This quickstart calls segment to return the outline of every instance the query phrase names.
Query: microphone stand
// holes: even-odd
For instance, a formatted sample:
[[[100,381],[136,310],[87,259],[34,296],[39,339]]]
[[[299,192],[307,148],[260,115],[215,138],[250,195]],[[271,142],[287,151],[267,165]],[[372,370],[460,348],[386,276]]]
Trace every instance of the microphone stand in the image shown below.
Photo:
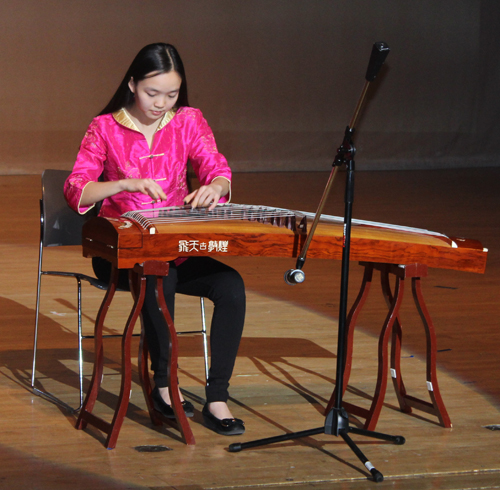
[[[336,374],[336,390],[335,405],[326,416],[324,426],[316,428],[243,443],[234,443],[229,446],[229,452],[238,452],[244,449],[315,435],[323,433],[342,437],[346,443],[371,474],[375,482],[383,481],[383,474],[376,469],[354,442],[348,434],[352,433],[391,442],[400,445],[405,444],[405,438],[401,436],[394,436],[349,426],[349,416],[342,406],[343,386],[343,381],[345,366],[345,350],[349,264],[352,212],[354,197],[354,162],[355,148],[352,138],[356,121],[359,115],[369,85],[376,77],[389,52],[389,47],[384,43],[374,43],[366,75],[366,81],[361,95],[350,123],[346,128],[342,144],[338,149],[331,174],[319,205],[312,225],[305,243],[296,263],[296,268],[285,273],[285,281],[289,284],[297,284],[305,281],[305,275],[302,269],[309,246],[322,213],[325,202],[339,167],[345,164],[346,168],[345,207],[339,314],[338,339]]]

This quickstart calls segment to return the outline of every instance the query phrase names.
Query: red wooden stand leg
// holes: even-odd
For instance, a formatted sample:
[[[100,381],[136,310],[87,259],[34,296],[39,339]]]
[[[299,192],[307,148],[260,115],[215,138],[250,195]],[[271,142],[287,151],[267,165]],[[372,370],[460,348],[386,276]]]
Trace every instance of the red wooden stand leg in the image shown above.
[[[178,341],[176,330],[165,301],[163,291],[163,277],[168,274],[168,263],[152,261],[144,263],[147,268],[145,274],[156,276],[156,297],[160,308],[165,318],[169,336],[169,365],[167,374],[170,399],[176,420],[167,419],[162,414],[155,410],[151,395],[152,391],[148,368],[148,347],[143,328],[141,332],[141,340],[139,350],[139,372],[143,390],[151,420],[154,425],[160,425],[164,423],[175,426],[180,431],[183,441],[188,445],[195,445],[195,439],[184,411],[177,387],[178,387],[177,379]]]
[[[391,273],[398,274],[403,278],[410,278],[411,280],[413,298],[424,327],[426,338],[426,368],[427,386],[431,400],[430,402],[417,398],[408,394],[404,385],[400,363],[400,356],[402,337],[402,328],[400,322],[393,332],[391,359],[391,374],[401,410],[406,413],[411,413],[414,408],[436,416],[442,425],[447,428],[451,427],[451,423],[440,394],[437,378],[436,363],[437,344],[434,327],[421,292],[420,279],[427,276],[427,266],[420,264],[410,264],[395,271],[395,266],[391,266]],[[390,290],[385,287],[384,293],[390,298]]]
[[[400,364],[401,356],[402,334],[402,327],[399,314],[394,322],[392,330],[391,351],[391,356],[390,373],[401,410],[405,413],[411,413],[411,409],[405,402],[406,391],[401,374]],[[390,308],[394,301],[394,297],[391,290],[389,275],[393,266],[389,265],[385,265],[380,267],[382,293],[386,301],[387,306]],[[398,278],[397,281],[404,281],[404,274],[401,274],[401,270],[396,269],[394,272]]]
[[[93,419],[92,412],[102,380],[103,370],[103,329],[104,321],[117,287],[119,273],[117,268],[113,268],[110,284],[97,315],[94,332],[94,343],[95,347],[93,373],[88,392],[76,423],[76,429],[83,429],[87,427],[87,422],[91,421],[92,425],[97,425]],[[103,421],[97,426],[106,433],[109,425]]]
[[[388,348],[388,344],[394,324],[398,321],[399,311],[404,294],[404,279],[398,276],[396,280],[395,293],[391,303],[390,308],[379,337],[378,350],[378,371],[377,382],[374,395],[367,419],[364,426],[365,429],[374,431],[383,405],[387,384],[387,376],[389,363]]]
[[[415,303],[418,310],[426,332],[426,345],[427,357],[426,362],[427,382],[427,386],[432,403],[429,403],[406,395],[407,402],[414,407],[426,412],[437,416],[441,424],[447,428],[451,428],[452,425],[440,393],[437,379],[436,364],[437,343],[436,338],[435,329],[427,309],[421,292],[420,281],[420,277],[416,277],[412,279],[412,291]]]
[[[145,291],[145,277],[141,277],[139,293],[135,299],[134,305],[125,327],[122,339],[121,387],[117,405],[112,422],[110,423],[92,413],[102,379],[103,365],[103,353],[102,330],[105,316],[115,292],[119,273],[118,269],[113,268],[111,284],[101,306],[96,323],[95,336],[95,355],[94,372],[91,382],[91,386],[77,421],[76,429],[84,429],[88,423],[96,427],[108,435],[105,445],[109,450],[114,448],[128,407],[131,389],[131,358],[130,353],[131,339],[135,323],[141,312]]]
[[[117,406],[115,411],[106,443],[107,449],[112,449],[116,447],[116,442],[128,408],[131,392],[131,380],[132,376],[131,365],[131,342],[134,326],[141,312],[145,294],[146,278],[141,275],[139,294],[135,300],[133,308],[126,325],[122,339],[122,360],[121,387]]]

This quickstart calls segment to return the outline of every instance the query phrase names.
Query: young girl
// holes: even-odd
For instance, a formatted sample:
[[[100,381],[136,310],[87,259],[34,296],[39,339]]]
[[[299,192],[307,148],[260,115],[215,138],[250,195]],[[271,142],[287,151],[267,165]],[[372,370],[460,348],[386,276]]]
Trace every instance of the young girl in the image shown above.
[[[65,185],[65,196],[70,206],[82,215],[102,200],[99,216],[118,217],[127,211],[188,204],[194,207],[214,208],[218,202],[227,202],[230,195],[231,172],[225,159],[217,150],[212,131],[199,110],[189,107],[185,73],[180,56],[172,45],[160,43],[146,46],[136,56],[114,96],[99,116],[92,121],[83,140],[73,171]],[[209,257],[179,258],[170,263],[169,275],[164,278],[164,294],[169,311],[173,319],[175,293],[207,297],[215,303],[210,335],[211,363],[206,389],[206,403],[202,412],[205,425],[219,434],[230,435],[242,434],[245,429],[242,421],[233,417],[227,405],[229,383],[242,333],[245,313],[245,294],[243,281],[235,270]],[[142,312],[145,331],[150,353],[155,385],[152,395],[155,408],[169,418],[174,417],[167,388],[168,340],[165,321],[157,306],[154,290],[154,278],[147,278],[146,298]],[[188,158],[202,186],[189,194],[187,182],[187,166]],[[93,264],[97,277],[107,279],[110,275],[110,263],[95,257]],[[189,401],[182,401],[186,415],[193,416],[194,407]]]

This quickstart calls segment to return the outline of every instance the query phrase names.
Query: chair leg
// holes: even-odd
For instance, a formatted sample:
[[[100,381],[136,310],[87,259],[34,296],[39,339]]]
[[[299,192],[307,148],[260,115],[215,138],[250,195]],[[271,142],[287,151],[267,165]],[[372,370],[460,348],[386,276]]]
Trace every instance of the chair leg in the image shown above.
[[[209,374],[209,354],[208,339],[206,321],[205,306],[204,297],[200,297],[201,321],[202,325],[201,330],[183,331],[177,332],[177,335],[186,335],[201,334],[203,338],[204,367],[205,373],[205,380],[208,380]]]
[[[40,270],[41,266],[42,253],[42,249],[40,250],[39,263],[38,276],[37,289],[36,302],[35,319],[34,338],[33,351],[32,372],[31,381],[31,385],[32,389],[35,389],[36,375],[36,363],[37,349],[38,337],[39,315],[40,301],[41,279],[42,275]]]
[[[208,380],[209,374],[208,348],[207,335],[206,325],[205,308],[204,298],[200,297],[201,314],[202,328],[201,333],[202,331],[203,341],[204,358],[205,374],[205,379]]]
[[[37,289],[34,337],[33,356],[31,386],[34,393],[43,397],[63,407],[72,412],[78,412],[81,408],[83,404],[83,360],[82,337],[82,325],[81,302],[82,295],[81,290],[81,281],[79,277],[74,276],[77,282],[78,323],[78,332],[79,374],[79,392],[80,402],[78,407],[72,407],[51,393],[35,387],[36,381],[36,364],[38,339],[40,303],[41,283],[42,276],[46,274],[39,269]],[[42,252],[40,252],[40,263],[41,265]]]
[[[78,287],[78,321],[78,354],[79,376],[79,389],[80,403],[79,407],[74,411],[79,411],[83,405],[83,358],[82,335],[82,303],[81,280],[77,277]]]

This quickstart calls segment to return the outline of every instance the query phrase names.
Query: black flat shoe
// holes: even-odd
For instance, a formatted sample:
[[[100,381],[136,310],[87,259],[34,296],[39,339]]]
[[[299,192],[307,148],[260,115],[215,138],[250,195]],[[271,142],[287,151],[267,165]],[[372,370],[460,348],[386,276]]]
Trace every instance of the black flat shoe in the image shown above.
[[[210,412],[208,408],[208,404],[205,404],[202,411],[203,418],[205,426],[218,434],[227,436],[238,435],[243,434],[245,431],[244,422],[240,419],[235,418],[231,419],[219,419]]]
[[[152,396],[154,408],[159,412],[165,417],[171,419],[175,419],[175,415],[172,406],[166,403],[161,396],[157,387],[152,390],[151,396]],[[182,403],[182,406],[187,417],[194,417],[194,406],[188,401],[184,400]]]

